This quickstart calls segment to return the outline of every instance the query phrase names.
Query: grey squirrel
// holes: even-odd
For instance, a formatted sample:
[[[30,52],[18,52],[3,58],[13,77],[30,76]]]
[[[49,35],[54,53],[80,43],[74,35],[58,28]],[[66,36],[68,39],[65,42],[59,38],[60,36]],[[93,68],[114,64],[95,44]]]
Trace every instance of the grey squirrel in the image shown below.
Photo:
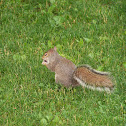
[[[55,82],[64,85],[65,87],[69,87],[71,86],[73,87],[81,85],[84,87],[94,90],[102,91],[106,91],[109,92],[113,90],[114,86],[114,85],[109,75],[109,73],[105,72],[103,72],[97,71],[93,69],[89,66],[87,65],[75,67],[77,66],[71,61],[63,57],[58,54],[57,49],[58,48],[54,47],[46,52],[42,57],[43,61],[42,64],[44,65],[53,72],[55,72]]]

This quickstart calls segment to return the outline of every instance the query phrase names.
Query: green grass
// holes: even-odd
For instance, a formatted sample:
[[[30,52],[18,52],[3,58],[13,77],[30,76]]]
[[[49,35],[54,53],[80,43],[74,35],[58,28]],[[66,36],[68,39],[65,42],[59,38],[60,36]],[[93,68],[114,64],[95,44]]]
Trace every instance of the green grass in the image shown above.
[[[64,126],[68,125],[73,126],[122,126],[126,125],[126,46],[126,4],[125,0],[66,0],[1,0],[0,5],[0,50],[0,122],[1,126],[23,126],[37,126],[41,125],[43,126],[47,125],[52,126]],[[111,72],[116,81],[115,90],[112,94],[107,94],[103,92],[93,91],[79,87],[72,89],[67,89],[56,84],[54,78],[54,73],[51,73],[46,67],[41,64],[42,60],[41,57],[43,53],[56,45],[60,54],[73,61],[77,65],[88,64],[98,70]]]

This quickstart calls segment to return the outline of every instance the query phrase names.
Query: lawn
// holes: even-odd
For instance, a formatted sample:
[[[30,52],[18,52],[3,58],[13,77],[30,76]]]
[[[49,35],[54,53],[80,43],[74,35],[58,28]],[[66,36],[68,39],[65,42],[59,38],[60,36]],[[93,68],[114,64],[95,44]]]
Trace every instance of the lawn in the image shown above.
[[[0,3],[0,75],[0,122],[1,126],[53,126],[126,126],[126,50],[126,4],[125,0],[1,0]],[[42,60],[42,56],[46,51],[55,46],[58,48],[59,54],[73,61],[78,66],[83,64],[87,64],[98,70],[111,72],[116,82],[114,92],[110,94],[110,93],[94,91],[80,87],[72,88],[67,89],[60,85],[55,83],[55,78],[53,73],[41,64]]]

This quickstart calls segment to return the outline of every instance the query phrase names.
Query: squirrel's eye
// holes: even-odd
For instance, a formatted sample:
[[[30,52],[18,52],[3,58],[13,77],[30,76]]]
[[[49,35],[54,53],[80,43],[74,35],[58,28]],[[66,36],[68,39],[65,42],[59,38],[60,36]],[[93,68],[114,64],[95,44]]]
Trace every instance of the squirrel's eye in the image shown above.
[[[45,53],[45,56],[47,56],[47,53]]]

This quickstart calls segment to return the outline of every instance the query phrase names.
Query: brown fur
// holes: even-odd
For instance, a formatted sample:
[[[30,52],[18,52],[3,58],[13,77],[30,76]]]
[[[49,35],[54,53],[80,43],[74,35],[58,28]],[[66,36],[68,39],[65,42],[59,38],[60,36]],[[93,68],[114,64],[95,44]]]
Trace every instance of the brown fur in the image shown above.
[[[92,86],[101,87],[106,87],[113,88],[113,84],[110,78],[105,72],[105,74],[97,73],[99,72],[96,73],[95,71],[91,70],[87,67],[85,66],[81,66],[83,67],[79,67],[75,70],[74,75],[75,76],[81,80],[85,83]]]
[[[72,77],[72,75],[76,67],[74,63],[71,61],[61,56],[57,53],[56,49],[51,49],[45,53],[42,58],[44,63],[44,60],[48,60],[49,62],[49,64],[47,64],[41,63],[44,65],[53,72],[55,72],[55,81],[56,83],[60,83],[67,87],[74,86],[72,87],[77,86],[79,85],[76,80]],[[44,55],[47,54],[46,56]]]
[[[81,83],[77,80],[80,79],[81,81],[81,82],[85,83],[90,86],[95,87],[106,87],[110,89],[114,88],[113,87],[113,84],[109,76],[108,77],[108,73],[102,72],[97,71],[92,69],[91,67],[87,66],[81,66],[76,68],[76,65],[71,61],[59,55],[57,51],[56,52],[56,47],[52,48],[54,49],[51,49],[45,53],[42,57],[43,61],[42,64],[44,65],[53,72],[55,72],[55,81],[56,83],[60,83],[67,87],[73,86],[79,86],[80,84]],[[83,85],[82,83],[81,85]]]

